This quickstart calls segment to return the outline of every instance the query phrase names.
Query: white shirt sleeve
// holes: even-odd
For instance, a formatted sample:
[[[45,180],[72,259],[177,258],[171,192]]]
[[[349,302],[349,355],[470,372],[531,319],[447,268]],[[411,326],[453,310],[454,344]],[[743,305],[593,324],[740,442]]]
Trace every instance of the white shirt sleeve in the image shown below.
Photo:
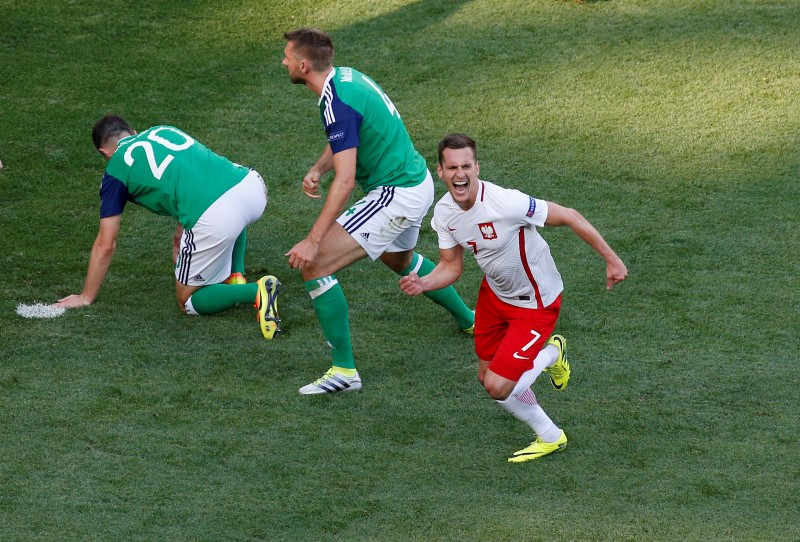
[[[458,243],[452,234],[444,224],[442,224],[443,215],[447,214],[443,206],[437,205],[434,209],[434,213],[431,222],[431,226],[438,235],[439,245],[439,249],[449,249],[455,247]]]
[[[529,200],[530,200],[528,213],[526,213],[526,217],[528,217],[528,222],[538,227],[544,226],[548,215],[548,206],[547,201],[539,199],[529,196]]]
[[[510,216],[519,220],[519,226],[531,225],[539,227],[544,226],[548,215],[548,206],[546,201],[535,198],[515,189],[507,189],[505,197],[505,204]]]

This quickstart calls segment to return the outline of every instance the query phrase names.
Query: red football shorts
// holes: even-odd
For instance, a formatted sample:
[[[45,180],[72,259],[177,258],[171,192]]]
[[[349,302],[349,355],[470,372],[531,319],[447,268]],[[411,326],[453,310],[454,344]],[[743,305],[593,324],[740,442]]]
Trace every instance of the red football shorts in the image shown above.
[[[479,359],[490,362],[488,369],[498,375],[513,381],[518,381],[523,373],[533,368],[533,361],[554,331],[561,307],[561,295],[548,307],[541,309],[534,309],[517,307],[501,301],[491,289],[484,278],[480,288],[476,306],[474,337],[476,353]]]

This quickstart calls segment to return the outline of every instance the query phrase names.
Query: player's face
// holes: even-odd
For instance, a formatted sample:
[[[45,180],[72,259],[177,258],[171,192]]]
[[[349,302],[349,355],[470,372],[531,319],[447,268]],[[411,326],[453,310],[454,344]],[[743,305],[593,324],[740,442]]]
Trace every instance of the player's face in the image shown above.
[[[284,50],[284,56],[282,63],[287,69],[291,82],[295,84],[305,84],[306,81],[302,70],[302,66],[306,61],[298,59],[294,52],[294,45],[292,42],[288,42]]]
[[[476,160],[472,149],[468,148],[460,149],[444,149],[442,153],[442,160],[437,167],[438,176],[444,181],[450,194],[456,203],[465,211],[470,209],[476,201],[479,184],[478,180],[479,170],[479,164]]]

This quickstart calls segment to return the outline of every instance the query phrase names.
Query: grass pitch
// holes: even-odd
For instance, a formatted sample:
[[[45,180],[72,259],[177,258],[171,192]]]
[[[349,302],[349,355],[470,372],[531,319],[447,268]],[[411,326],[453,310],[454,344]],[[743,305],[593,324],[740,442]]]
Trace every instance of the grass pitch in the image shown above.
[[[434,1],[372,0],[357,2],[117,2],[0,0],[4,28],[0,33],[0,213],[2,272],[0,276],[0,540],[57,540],[800,540],[798,440],[798,212],[800,62],[797,55],[800,5],[790,0]],[[483,177],[578,209],[597,226],[630,267],[630,279],[606,293],[602,261],[569,231],[544,230],[567,286],[558,331],[568,337],[574,371],[569,390],[557,395],[543,380],[534,387],[544,407],[570,436],[567,452],[533,462],[509,466],[505,455],[527,444],[531,434],[489,399],[477,384],[471,344],[434,304],[401,295],[394,274],[378,265],[359,263],[338,275],[350,302],[354,346],[365,390],[336,397],[300,397],[295,391],[328,368],[327,350],[299,276],[288,269],[283,254],[306,233],[321,205],[302,196],[298,183],[325,143],[313,94],[289,84],[281,64],[284,31],[303,25],[319,26],[333,33],[338,65],[351,65],[373,76],[394,100],[420,150],[434,166],[436,142],[448,131],[465,131],[478,140]],[[97,225],[97,190],[103,166],[88,137],[93,121],[112,110],[140,128],[167,122],[183,128],[213,149],[262,173],[271,189],[267,213],[249,232],[248,276],[275,273],[285,285],[280,304],[286,333],[269,343],[262,339],[248,306],[206,319],[181,317],[175,308],[170,259],[172,224],[138,209],[127,209],[115,260],[96,305],[49,320],[21,319],[14,308],[80,291]],[[480,274],[471,260],[457,288],[471,305],[475,300]],[[436,260],[436,236],[426,226],[419,251]]]

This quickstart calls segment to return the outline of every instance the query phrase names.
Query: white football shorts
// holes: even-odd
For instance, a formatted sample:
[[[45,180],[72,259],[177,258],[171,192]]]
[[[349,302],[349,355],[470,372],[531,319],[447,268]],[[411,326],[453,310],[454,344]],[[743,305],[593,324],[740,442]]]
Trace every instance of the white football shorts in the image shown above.
[[[382,186],[372,190],[343,213],[337,221],[362,247],[373,261],[377,259],[385,252],[399,252],[413,249],[416,245],[423,220],[433,202],[434,196],[434,185],[430,171],[427,171],[425,180],[417,186],[407,187]]]
[[[259,173],[252,169],[240,182],[226,192],[207,209],[192,228],[184,231],[181,239],[175,271],[176,281],[189,286],[201,286],[220,283],[227,279],[231,272],[233,247],[237,238],[249,224],[256,221],[263,213],[267,203],[267,187]]]

